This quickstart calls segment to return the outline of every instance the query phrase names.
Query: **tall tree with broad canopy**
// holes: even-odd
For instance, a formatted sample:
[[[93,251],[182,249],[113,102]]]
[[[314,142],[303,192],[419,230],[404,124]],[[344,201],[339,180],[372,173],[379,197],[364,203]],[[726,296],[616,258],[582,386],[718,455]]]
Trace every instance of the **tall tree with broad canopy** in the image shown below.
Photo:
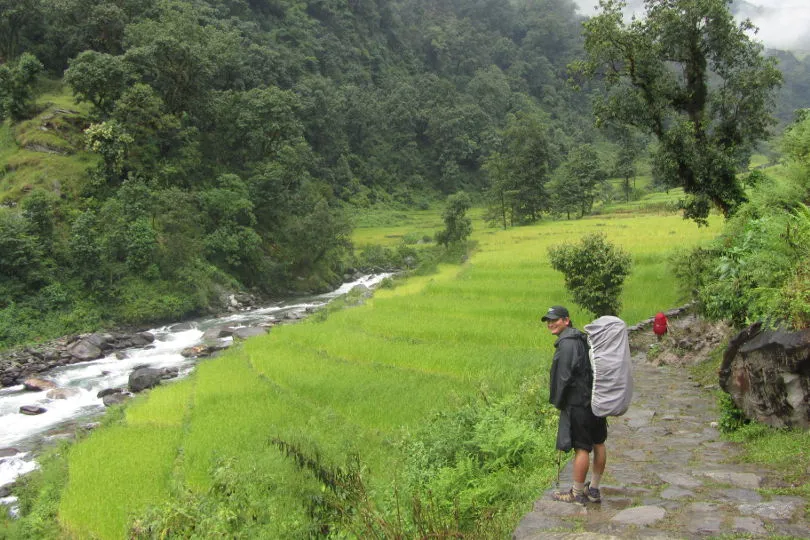
[[[634,126],[656,137],[659,144],[654,160],[655,173],[669,186],[682,187],[687,195],[684,205],[684,216],[704,225],[713,204],[727,217],[747,198],[736,176],[737,169],[747,161],[756,142],[765,138],[773,121],[770,114],[774,106],[774,91],[781,83],[782,78],[774,59],[762,57],[763,46],[750,36],[757,30],[748,19],[737,24],[728,10],[731,0],[645,0],[645,15],[625,23],[622,12],[625,3],[620,0],[601,0],[598,15],[584,23],[586,59],[572,65],[574,71],[603,79],[607,91],[595,103],[597,123],[616,123]]]

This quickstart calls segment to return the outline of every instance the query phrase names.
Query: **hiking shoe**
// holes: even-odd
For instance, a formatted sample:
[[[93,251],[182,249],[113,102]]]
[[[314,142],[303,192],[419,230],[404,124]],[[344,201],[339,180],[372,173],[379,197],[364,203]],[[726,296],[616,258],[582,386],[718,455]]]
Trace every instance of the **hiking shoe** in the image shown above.
[[[590,488],[590,482],[586,482],[584,488],[584,493],[587,498],[590,502],[597,503],[601,503],[601,496],[599,488]]]
[[[588,499],[584,493],[578,495],[573,492],[573,488],[569,489],[571,490],[565,492],[561,492],[555,491],[552,495],[552,500],[561,502],[577,504],[581,505],[585,505],[588,501]]]

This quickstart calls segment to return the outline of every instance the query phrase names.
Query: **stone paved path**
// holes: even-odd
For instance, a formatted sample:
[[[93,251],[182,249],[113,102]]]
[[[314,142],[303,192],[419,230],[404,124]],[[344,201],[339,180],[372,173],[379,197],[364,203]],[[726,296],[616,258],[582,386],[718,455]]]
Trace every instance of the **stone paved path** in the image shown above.
[[[646,361],[644,343],[634,355],[634,401],[626,416],[609,420],[608,462],[601,488],[603,503],[581,506],[551,501],[551,488],[534,505],[533,511],[523,518],[513,535],[514,540],[552,539],[617,539],[790,538],[810,538],[810,525],[806,517],[804,500],[798,497],[764,496],[757,489],[777,486],[780,479],[760,466],[740,463],[740,449],[733,443],[724,441],[713,424],[719,416],[712,392],[691,380],[687,367],[653,366]],[[561,472],[560,484],[563,489],[570,487],[571,461]]]

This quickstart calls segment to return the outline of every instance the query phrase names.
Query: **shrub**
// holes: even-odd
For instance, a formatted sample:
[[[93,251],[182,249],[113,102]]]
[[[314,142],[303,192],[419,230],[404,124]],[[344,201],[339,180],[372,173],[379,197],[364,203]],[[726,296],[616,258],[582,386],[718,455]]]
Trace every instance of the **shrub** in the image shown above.
[[[29,53],[23,53],[14,63],[0,65],[0,120],[9,117],[13,120],[21,120],[28,116],[33,108],[33,86],[38,75],[44,67],[35,56]]]
[[[563,273],[566,287],[573,297],[574,302],[598,316],[618,314],[621,306],[620,296],[625,278],[630,274],[631,258],[629,254],[607,241],[605,235],[597,233],[584,236],[579,244],[564,244],[548,247],[549,259],[553,268]]]
[[[184,538],[249,538],[273,536],[280,533],[266,500],[271,496],[272,484],[268,478],[246,476],[237,472],[233,459],[219,459],[212,472],[213,480],[211,488],[205,493],[186,492],[160,506],[150,508],[131,523],[128,537],[133,539],[177,537]],[[306,532],[285,530],[284,534],[306,534]]]
[[[464,242],[472,232],[472,226],[470,218],[466,216],[466,212],[470,209],[472,204],[469,195],[463,192],[459,192],[447,198],[447,206],[443,213],[443,218],[445,225],[444,229],[436,233],[436,239],[437,243],[447,246],[453,244]]]
[[[721,393],[719,399],[720,414],[719,425],[720,431],[724,433],[731,433],[738,430],[750,422],[739,408],[738,408],[729,394],[725,393]]]

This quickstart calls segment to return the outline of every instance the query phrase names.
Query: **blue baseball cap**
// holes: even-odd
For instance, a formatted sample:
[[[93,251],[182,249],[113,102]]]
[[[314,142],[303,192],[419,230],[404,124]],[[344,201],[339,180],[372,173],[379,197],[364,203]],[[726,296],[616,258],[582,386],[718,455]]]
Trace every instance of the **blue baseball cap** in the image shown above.
[[[545,322],[551,320],[555,320],[563,318],[570,318],[568,310],[563,306],[551,306],[541,319],[541,321]]]

